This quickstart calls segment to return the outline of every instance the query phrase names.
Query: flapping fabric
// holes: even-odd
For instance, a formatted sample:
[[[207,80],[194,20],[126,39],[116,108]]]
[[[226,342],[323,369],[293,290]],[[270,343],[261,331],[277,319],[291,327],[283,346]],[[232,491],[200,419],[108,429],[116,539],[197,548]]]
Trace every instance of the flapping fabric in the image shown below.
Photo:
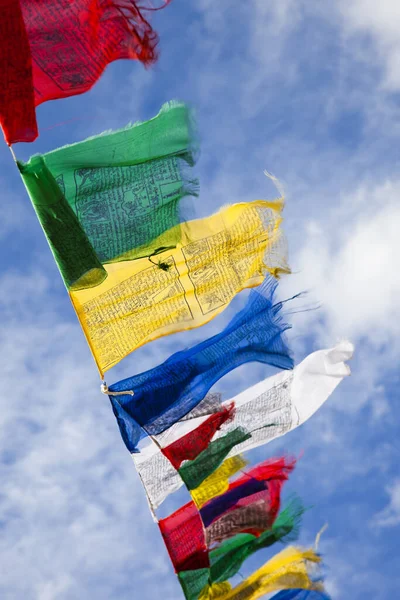
[[[346,363],[352,356],[354,348],[350,342],[341,342],[336,347],[312,353],[291,371],[280,373],[261,382],[221,405],[226,407],[235,404],[235,413],[231,422],[222,425],[220,430],[215,433],[213,440],[240,426],[251,434],[251,438],[233,447],[229,455],[230,457],[273,440],[302,424],[320,408],[341,381],[350,374],[350,368]],[[157,508],[169,494],[178,489],[183,484],[179,475],[152,441],[140,449],[141,453],[132,455],[137,469],[141,476],[153,508]],[[208,417],[204,414],[199,417],[188,418],[184,421],[179,421],[163,434],[155,437],[159,445],[170,444],[200,426]],[[203,496],[200,485],[199,491],[202,495],[198,500],[200,507],[203,500]],[[218,485],[227,485],[227,480],[221,479]]]
[[[266,548],[278,541],[292,541],[297,538],[301,517],[304,511],[299,500],[295,499],[280,513],[271,528],[265,530],[257,537],[251,534],[239,534],[225,541],[216,548],[210,551],[210,577],[212,582],[221,582],[231,578],[237,573],[245,560],[254,553],[261,549]]]
[[[147,434],[156,436],[171,427],[166,433],[165,437],[157,438],[158,443],[164,447],[175,440],[169,439],[169,433],[174,431],[174,423],[185,415],[204,399],[209,389],[222,377],[231,370],[247,362],[256,361],[288,369],[294,365],[283,335],[288,326],[280,318],[281,303],[275,303],[274,294],[277,284],[274,278],[268,277],[258,289],[251,291],[247,304],[234,318],[222,332],[191,348],[174,354],[163,364],[143,373],[111,385],[109,389],[114,392],[119,391],[134,390],[134,396],[109,397],[119,423],[121,434],[128,449],[132,452],[136,452],[138,441]],[[173,439],[184,436],[186,426],[190,432],[199,425],[195,415],[183,423],[181,433]],[[215,293],[222,299],[223,283],[218,292],[215,288]],[[212,285],[212,271],[207,285]],[[222,266],[218,264],[218,270],[223,272]],[[210,265],[204,268],[209,274]]]
[[[256,600],[271,592],[284,588],[322,589],[322,584],[314,582],[314,574],[315,568],[321,560],[319,556],[311,549],[303,549],[290,546],[275,556],[259,569],[239,585],[224,594],[218,596],[218,600]]]
[[[180,200],[187,194],[197,195],[198,182],[190,173],[197,154],[193,118],[187,106],[173,102],[164,105],[157,116],[147,122],[137,123],[122,130],[96,136],[81,142],[55,150],[43,155],[35,155],[26,164],[18,163],[21,174],[66,286],[68,290],[77,290],[98,285],[108,276],[103,264],[152,255],[165,245],[175,247],[180,240]],[[171,231],[167,241],[161,237],[166,230]]]
[[[222,583],[214,583],[210,586],[208,586],[200,592],[199,600],[208,600],[221,598],[231,590],[231,586],[227,581]]]
[[[159,521],[159,527],[169,554],[172,563],[176,572],[209,568],[209,559],[204,528],[198,511],[193,509],[193,505],[190,503],[185,505],[166,518]]]
[[[284,245],[279,225],[282,202],[258,201],[230,206],[207,218],[183,223],[181,227],[181,241],[176,248],[159,252],[159,265],[154,265],[146,258],[103,265],[108,277],[98,286],[70,292],[71,299],[101,374],[116,364],[130,352],[154,339],[177,332],[198,327],[210,321],[227,307],[235,295],[242,289],[259,285],[268,272],[275,274],[285,270]],[[167,232],[164,237],[175,237],[175,233]],[[166,381],[163,395],[167,396],[168,386]],[[154,404],[146,401],[146,407]]]
[[[247,465],[247,462],[241,454],[227,459],[210,475],[196,488],[191,490],[191,495],[197,507],[200,508],[207,502],[213,498],[224,493],[229,487],[229,479],[235,474]]]
[[[203,451],[205,451],[211,442],[212,438],[224,423],[232,419],[234,415],[234,404],[227,407],[222,407],[220,411],[212,414],[197,428],[188,434],[183,436],[171,444],[161,449],[162,453],[167,457],[175,469],[180,469],[181,465],[184,460],[194,461]]]
[[[155,61],[158,37],[144,16],[145,10],[155,10],[154,5],[149,2],[139,3],[132,0],[2,0],[2,17],[0,23],[0,78],[2,82],[2,91],[0,103],[0,121],[8,144],[33,141],[38,134],[34,107],[46,101],[67,97],[86,92],[92,87],[108,64],[116,59],[137,59],[147,65]],[[160,6],[167,4],[171,0],[166,0]]]
[[[204,505],[200,510],[201,518],[206,528],[210,525],[226,512],[237,507],[250,505],[256,500],[260,499],[268,501],[268,509],[270,517],[270,527],[276,517],[280,507],[280,494],[282,486],[289,476],[295,465],[295,460],[292,458],[283,457],[276,459],[269,459],[252,468],[246,472],[239,478],[230,484],[227,491],[223,494],[214,498]]]
[[[186,486],[190,490],[195,489],[220,466],[225,458],[235,446],[244,442],[251,435],[240,428],[236,428],[217,440],[211,441],[207,448],[200,453],[194,460],[187,461],[179,470],[179,474]]]
[[[257,495],[255,500],[244,506],[238,506],[230,510],[214,522],[207,528],[206,535],[207,544],[209,548],[218,543],[233,537],[238,534],[245,533],[249,533],[257,536],[271,527],[271,516],[269,510],[269,503],[266,499],[260,498]]]
[[[186,600],[199,600],[200,595],[204,589],[206,589],[209,584],[209,580],[210,572],[209,568],[183,571],[178,573],[178,579],[184,593]]]
[[[266,461],[255,467],[229,487],[236,489],[235,501],[230,497],[229,502],[217,507],[212,507],[213,518],[207,515],[209,521],[217,521],[217,517],[224,517],[227,511],[232,508],[231,514],[236,517],[236,506],[241,514],[240,519],[241,530],[238,527],[236,518],[236,530],[228,530],[230,526],[225,526],[225,535],[211,539],[211,530],[206,528],[208,524],[205,519],[203,512],[199,511],[193,502],[188,503],[166,518],[159,520],[159,526],[172,562],[176,572],[187,571],[199,571],[198,575],[203,576],[202,569],[210,569],[209,547],[216,542],[233,536],[240,530],[253,533],[255,529],[258,536],[271,527],[276,518],[280,503],[280,493],[281,487],[294,465],[293,461],[283,458]],[[254,502],[250,497],[246,503],[243,480],[247,478],[251,479],[253,474],[263,480],[263,499],[256,495]],[[288,534],[289,527],[285,518],[279,527],[282,534],[270,535],[268,543],[263,540],[258,542],[259,547],[272,544],[274,540]],[[259,506],[263,502],[261,519],[255,511]],[[250,554],[257,549],[252,536],[253,545],[248,548]],[[216,572],[221,572],[221,562]],[[194,575],[188,579],[193,583]],[[228,568],[225,563],[224,569]],[[209,582],[211,576],[209,572]]]

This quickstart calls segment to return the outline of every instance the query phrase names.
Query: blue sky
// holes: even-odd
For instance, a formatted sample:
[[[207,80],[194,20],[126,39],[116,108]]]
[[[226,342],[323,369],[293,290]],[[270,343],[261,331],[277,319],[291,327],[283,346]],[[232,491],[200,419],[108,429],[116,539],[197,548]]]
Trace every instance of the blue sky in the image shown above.
[[[299,429],[250,455],[254,461],[283,452],[304,453],[285,491],[297,493],[312,509],[306,514],[300,540],[310,544],[323,523],[330,523],[320,545],[326,562],[327,588],[339,600],[397,599],[400,580],[397,555],[400,520],[399,430],[400,280],[396,264],[400,258],[399,150],[400,130],[400,6],[397,0],[334,0],[325,3],[308,0],[176,0],[153,18],[161,39],[159,64],[147,71],[135,62],[114,62],[89,94],[39,106],[38,116],[41,135],[35,143],[14,146],[19,159],[102,131],[154,116],[163,102],[175,98],[190,102],[196,110],[202,141],[198,168],[202,195],[195,203],[195,215],[209,214],[224,204],[274,196],[274,189],[263,173],[265,168],[280,179],[286,191],[285,225],[293,274],[282,281],[280,298],[307,289],[302,307],[320,305],[320,309],[293,315],[290,339],[298,361],[313,350],[332,345],[345,336],[356,344],[352,377],[341,385],[321,411]],[[39,225],[5,144],[0,147],[2,203],[0,297],[1,327],[0,548],[0,597],[5,600],[154,599],[174,600],[182,596],[127,451],[121,441],[107,398],[100,394],[97,372]],[[246,299],[243,292],[226,312],[204,328],[153,342],[133,354],[107,376],[108,383],[153,366],[177,350],[219,331]],[[273,372],[262,365],[235,370],[215,386],[227,398]],[[272,552],[258,556],[252,567],[267,559]],[[185,500],[183,493],[175,499],[176,505]]]

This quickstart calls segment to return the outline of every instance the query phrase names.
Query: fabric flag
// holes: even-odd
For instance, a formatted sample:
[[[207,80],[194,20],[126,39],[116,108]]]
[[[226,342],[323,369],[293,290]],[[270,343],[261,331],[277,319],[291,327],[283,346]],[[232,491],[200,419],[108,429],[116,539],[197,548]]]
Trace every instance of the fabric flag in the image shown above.
[[[176,572],[206,568],[209,568],[210,565],[204,529],[200,515],[198,511],[193,509],[191,503],[185,505],[166,518],[160,520],[158,524],[170,557],[172,563]]]
[[[229,432],[224,436],[211,442],[205,450],[204,450],[193,460],[186,461],[184,465],[178,471],[188,490],[195,489],[220,466],[225,458],[235,446],[244,442],[251,436],[240,427]]]
[[[240,454],[227,459],[195,489],[191,490],[191,495],[197,507],[200,508],[207,502],[213,498],[226,492],[229,487],[229,479],[235,474],[246,466],[247,462]]]
[[[181,465],[184,460],[194,461],[201,453],[207,449],[214,435],[224,423],[232,419],[234,415],[234,406],[232,403],[229,407],[224,407],[219,411],[210,415],[199,427],[188,434],[183,436],[171,444],[161,449],[162,453],[167,457],[175,469],[180,469]]]
[[[328,596],[325,592],[312,590],[290,589],[292,590],[283,590],[277,594],[272,597],[271,600],[331,600],[330,596]]]
[[[222,542],[242,533],[247,533],[258,536],[264,531],[271,527],[271,517],[269,511],[269,504],[264,498],[258,498],[245,506],[238,506],[224,514],[207,528],[206,539],[208,549],[217,543]]]
[[[352,343],[343,341],[333,348],[314,352],[307,357],[291,372],[287,371],[266,379],[219,406],[219,410],[224,407],[235,405],[235,415],[230,423],[223,424],[215,434],[214,439],[226,434],[230,430],[240,427],[251,434],[251,438],[233,448],[230,453],[230,457],[273,440],[302,424],[320,408],[343,379],[351,373],[346,361],[352,358],[354,348]],[[182,479],[166,458],[161,453],[159,448],[153,441],[149,441],[141,450],[140,454],[131,454],[141,478],[153,510],[157,508],[169,494],[177,490],[182,484]],[[171,444],[184,435],[188,435],[198,427],[208,418],[206,414],[191,418],[189,413],[185,421],[179,421],[163,434],[154,438],[159,446]],[[227,479],[221,478],[218,485],[226,489]],[[198,501],[200,507],[204,497],[203,491],[200,486],[199,491],[200,497]],[[193,491],[194,498],[198,492]]]
[[[152,255],[160,248],[155,243],[166,230],[172,230],[176,238],[170,237],[169,244],[175,246],[179,240],[180,202],[183,196],[198,193],[198,181],[190,174],[197,155],[197,143],[193,116],[186,105],[175,102],[164,104],[157,116],[147,122],[136,123],[121,130],[96,136],[81,142],[57,149],[46,154],[33,156],[26,164],[18,162],[21,174],[66,286],[68,290],[77,290],[99,285],[108,276],[103,264]]]
[[[242,478],[230,485],[230,489],[221,498],[227,497],[225,503],[216,504],[212,501],[199,512],[194,502],[189,502],[167,517],[159,521],[160,530],[176,572],[206,568],[210,566],[205,528],[231,508],[243,502],[245,491],[244,480],[257,481],[267,504],[266,509],[269,515],[268,526],[272,526],[280,507],[280,494],[281,488],[294,466],[294,462],[285,458],[268,460],[253,468]],[[236,491],[233,499],[232,491]]]
[[[129,451],[133,452],[137,451],[137,443],[147,434],[156,436],[170,427],[204,399],[208,391],[217,381],[231,370],[249,361],[256,361],[287,369],[292,368],[293,362],[283,335],[289,325],[283,323],[280,314],[282,303],[276,303],[274,296],[277,284],[274,278],[268,277],[258,289],[251,291],[247,304],[232,320],[222,332],[191,348],[174,354],[161,365],[112,385],[109,389],[114,392],[133,390],[134,396],[109,396],[119,425],[122,437]],[[198,425],[194,416],[186,423],[190,432]],[[205,266],[205,278],[208,272],[208,285],[212,285],[212,272]],[[164,447],[168,445],[159,438],[158,442]],[[216,291],[221,299],[223,289]],[[223,264],[217,267],[223,273]],[[217,412],[222,407],[217,404]],[[182,437],[183,433],[175,438]]]
[[[239,585],[223,594],[217,596],[219,600],[256,600],[271,592],[281,589],[297,587],[296,588],[322,590],[322,584],[315,581],[314,572],[316,567],[321,560],[320,556],[311,549],[305,549],[289,546],[276,555]],[[212,589],[209,598],[213,598]]]
[[[234,576],[239,570],[246,559],[259,550],[270,546],[278,541],[282,542],[293,541],[297,538],[301,517],[304,511],[300,502],[297,498],[292,500],[286,508],[280,513],[270,529],[265,530],[261,535],[257,536],[250,534],[239,534],[225,541],[209,553],[211,567],[210,568],[210,576],[211,582],[222,582]]]
[[[210,321],[227,307],[235,295],[243,289],[261,284],[267,272],[276,275],[282,271],[287,271],[283,257],[284,245],[279,227],[281,203],[258,201],[230,206],[210,217],[185,223],[177,227],[181,228],[181,239],[176,248],[160,252],[158,265],[151,264],[147,258],[103,265],[109,277],[98,286],[70,292],[72,302],[90,345],[101,375],[132,351],[154,339],[177,332],[198,327]],[[175,233],[170,231],[160,238],[176,239]]]
[[[118,256],[113,262],[101,264],[86,235],[80,229],[78,241],[75,237],[75,229],[62,225],[66,218],[57,214],[56,208],[62,205],[62,191],[40,159],[39,179],[34,175],[36,159],[29,165],[22,166],[24,180],[32,198],[36,197],[45,204],[44,213],[53,220],[56,212],[57,232],[51,241],[60,240],[59,254],[78,255],[71,262],[72,266],[84,264],[84,272],[88,274],[82,278],[71,277],[70,285],[75,282],[75,288],[87,285],[84,289],[70,289],[70,296],[101,375],[138,347],[162,336],[200,326],[211,320],[224,309],[238,292],[245,288],[259,285],[267,272],[276,276],[287,269],[285,258],[285,243],[280,228],[283,201],[258,201],[230,206],[207,218],[183,223],[162,234],[152,244],[158,251],[159,264],[155,264],[147,258],[132,260],[129,252]],[[37,188],[41,174],[48,184],[53,181],[52,191],[44,201]],[[178,228],[180,241],[177,242],[176,228]],[[57,228],[63,229],[63,237]],[[72,211],[67,211],[72,220]]]
[[[222,583],[236,575],[246,559],[259,550],[269,547],[277,542],[285,543],[297,539],[300,520],[304,510],[299,500],[295,497],[280,514],[271,528],[265,531],[259,536],[248,534],[240,534],[224,542],[209,552],[210,567],[201,569],[179,572],[178,577],[187,600],[196,600],[200,597],[200,593],[211,584]],[[324,595],[316,597],[310,596],[309,600],[330,600]],[[302,596],[294,596],[292,600],[303,600]],[[303,593],[302,589],[295,593]],[[289,596],[287,600],[293,597]],[[308,599],[307,595],[304,600]],[[286,600],[286,597],[281,599]]]
[[[133,0],[2,0],[2,18],[0,24],[0,78],[3,86],[0,103],[0,120],[7,144],[33,141],[38,134],[34,107],[46,101],[67,97],[86,92],[92,87],[108,64],[117,59],[137,59],[147,65],[155,61],[158,37],[144,16],[144,11],[156,10],[150,1],[140,5]],[[171,0],[165,0],[163,7]]]
[[[178,579],[184,593],[186,600],[199,600],[200,594],[209,586],[209,578],[210,572],[209,568],[182,571],[178,573]]]

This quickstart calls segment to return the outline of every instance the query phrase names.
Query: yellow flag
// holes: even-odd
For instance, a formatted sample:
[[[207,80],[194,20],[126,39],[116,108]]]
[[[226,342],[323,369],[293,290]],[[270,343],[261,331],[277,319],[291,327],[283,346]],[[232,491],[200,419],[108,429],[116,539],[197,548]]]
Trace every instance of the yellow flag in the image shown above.
[[[220,466],[220,467],[204,480],[201,485],[190,491],[191,495],[198,509],[211,499],[227,491],[229,486],[229,478],[243,468],[249,463],[240,455],[226,459]]]
[[[160,252],[152,259],[155,265],[147,258],[123,261],[104,265],[107,275],[104,281],[95,287],[70,292],[70,296],[101,375],[132,351],[157,338],[180,331],[198,327],[208,322],[225,309],[236,294],[242,289],[259,285],[267,272],[275,276],[289,271],[286,262],[286,245],[280,227],[283,198],[272,202],[262,201],[232,205],[209,217],[181,224],[181,241],[176,247],[164,250],[167,240],[174,237],[167,232],[160,237]]]
[[[292,546],[289,546],[276,555],[239,585],[218,598],[218,600],[256,600],[271,592],[283,589],[295,589],[293,588],[322,590],[322,584],[313,582],[310,576],[310,572],[315,564],[320,562],[321,558],[311,549],[303,549]]]

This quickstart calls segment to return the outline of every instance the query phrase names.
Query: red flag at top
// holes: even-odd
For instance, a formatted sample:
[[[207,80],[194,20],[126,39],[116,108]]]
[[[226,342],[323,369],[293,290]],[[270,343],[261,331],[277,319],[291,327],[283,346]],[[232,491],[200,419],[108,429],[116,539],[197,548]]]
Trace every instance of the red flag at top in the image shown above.
[[[136,59],[148,65],[156,60],[157,35],[143,15],[143,10],[157,10],[150,7],[139,6],[134,0],[1,0],[2,13],[0,23],[0,121],[7,144],[33,141],[38,134],[34,107],[45,101],[67,97],[88,91],[98,79],[108,63],[118,59]],[[163,7],[171,1],[163,0]]]

